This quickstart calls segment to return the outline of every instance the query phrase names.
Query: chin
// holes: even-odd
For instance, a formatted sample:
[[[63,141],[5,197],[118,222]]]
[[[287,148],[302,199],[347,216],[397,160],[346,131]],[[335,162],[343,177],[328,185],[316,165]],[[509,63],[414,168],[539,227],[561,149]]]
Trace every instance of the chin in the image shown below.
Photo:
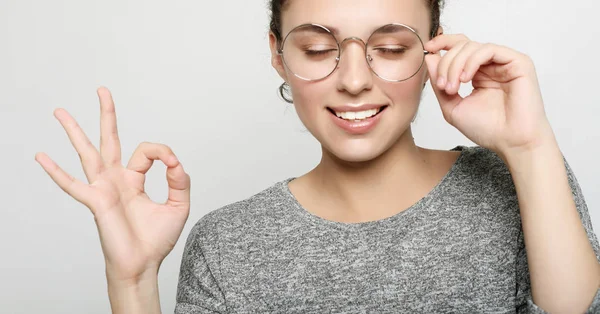
[[[390,145],[382,145],[382,143],[377,144],[372,142],[370,143],[365,143],[365,140],[354,140],[353,143],[347,143],[339,142],[327,147],[323,147],[323,152],[340,161],[350,163],[360,163],[372,161],[380,156],[388,150]]]
[[[318,122],[320,123],[304,124],[310,132],[321,144],[324,158],[328,158],[334,161],[345,163],[363,163],[372,161],[382,156],[401,141],[410,126],[410,122],[406,116],[390,115],[395,112],[384,110],[387,116],[379,121],[379,124],[362,134],[350,134],[331,122],[331,116],[321,120],[321,116],[315,117],[308,119],[302,115],[300,116],[302,121],[307,121]]]

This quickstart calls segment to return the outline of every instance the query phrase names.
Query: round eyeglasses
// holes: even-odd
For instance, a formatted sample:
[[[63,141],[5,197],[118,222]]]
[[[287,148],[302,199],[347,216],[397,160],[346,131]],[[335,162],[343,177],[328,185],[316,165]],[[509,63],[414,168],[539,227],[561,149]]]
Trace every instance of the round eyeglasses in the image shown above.
[[[410,79],[420,71],[425,61],[425,55],[431,53],[424,49],[423,41],[414,29],[404,24],[392,23],[383,26],[377,29],[371,34],[366,43],[362,39],[355,37],[346,38],[340,43],[329,29],[319,24],[304,24],[296,27],[289,32],[282,41],[281,47],[277,52],[282,58],[285,65],[296,77],[308,81],[322,80],[330,75],[337,69],[341,56],[343,42],[354,40],[361,42],[365,47],[365,57],[370,68],[375,75],[384,80],[392,82],[400,82]]]

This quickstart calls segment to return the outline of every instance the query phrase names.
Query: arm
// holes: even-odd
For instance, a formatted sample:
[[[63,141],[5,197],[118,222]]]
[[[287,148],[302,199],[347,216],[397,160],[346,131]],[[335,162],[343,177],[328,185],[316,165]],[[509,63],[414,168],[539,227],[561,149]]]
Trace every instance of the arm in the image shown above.
[[[425,50],[431,53],[425,57],[433,88],[445,119],[476,144],[492,150],[501,156],[509,169],[516,187],[530,271],[533,296],[535,302],[550,312],[582,312],[589,307],[595,292],[600,284],[600,266],[587,237],[571,193],[562,157],[548,121],[534,64],[529,56],[504,46],[487,43],[477,43],[462,35],[440,34],[424,45]],[[458,92],[462,83],[472,82],[473,92],[464,98]],[[442,56],[439,52],[443,50],[449,52]]]
[[[589,308],[600,286],[600,265],[579,215],[569,182],[565,162],[558,146],[553,140],[552,144],[540,146],[534,150],[504,155],[503,158],[509,169],[515,185],[519,202],[530,277],[533,300],[537,306],[551,313],[583,313]],[[585,208],[584,199],[580,198],[581,206]],[[574,190],[580,190],[577,185]]]

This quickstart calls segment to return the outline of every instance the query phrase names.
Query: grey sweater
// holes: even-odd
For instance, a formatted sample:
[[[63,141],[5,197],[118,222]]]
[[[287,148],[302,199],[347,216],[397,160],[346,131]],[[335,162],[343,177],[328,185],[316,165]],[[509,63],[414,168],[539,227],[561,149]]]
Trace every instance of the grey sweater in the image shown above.
[[[516,192],[508,169],[496,154],[484,148],[459,146],[453,150],[463,151],[455,164],[438,185],[427,195],[409,208],[391,217],[376,221],[350,224],[326,220],[304,210],[291,193],[287,184],[292,178],[281,181],[251,197],[208,213],[196,223],[187,239],[180,270],[175,314],[192,313],[544,313],[531,299],[529,274]],[[569,165],[565,162],[574,198],[582,221],[598,258],[600,250],[581,190]],[[600,292],[589,309],[589,313],[600,313]]]

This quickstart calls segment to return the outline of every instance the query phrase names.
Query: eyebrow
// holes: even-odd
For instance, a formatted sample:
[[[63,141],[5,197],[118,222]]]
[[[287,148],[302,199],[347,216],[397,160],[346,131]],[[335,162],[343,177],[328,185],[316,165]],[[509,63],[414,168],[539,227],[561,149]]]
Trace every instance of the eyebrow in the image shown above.
[[[340,31],[335,27],[323,24],[315,23],[316,24],[321,25],[331,31],[331,33],[337,36],[339,35]],[[388,27],[390,28],[384,28],[381,33],[391,33],[397,30],[392,27]],[[418,29],[412,26],[405,24],[403,24],[413,29],[416,33],[420,33]],[[369,31],[372,33],[377,29],[380,28],[385,25],[381,25]]]

